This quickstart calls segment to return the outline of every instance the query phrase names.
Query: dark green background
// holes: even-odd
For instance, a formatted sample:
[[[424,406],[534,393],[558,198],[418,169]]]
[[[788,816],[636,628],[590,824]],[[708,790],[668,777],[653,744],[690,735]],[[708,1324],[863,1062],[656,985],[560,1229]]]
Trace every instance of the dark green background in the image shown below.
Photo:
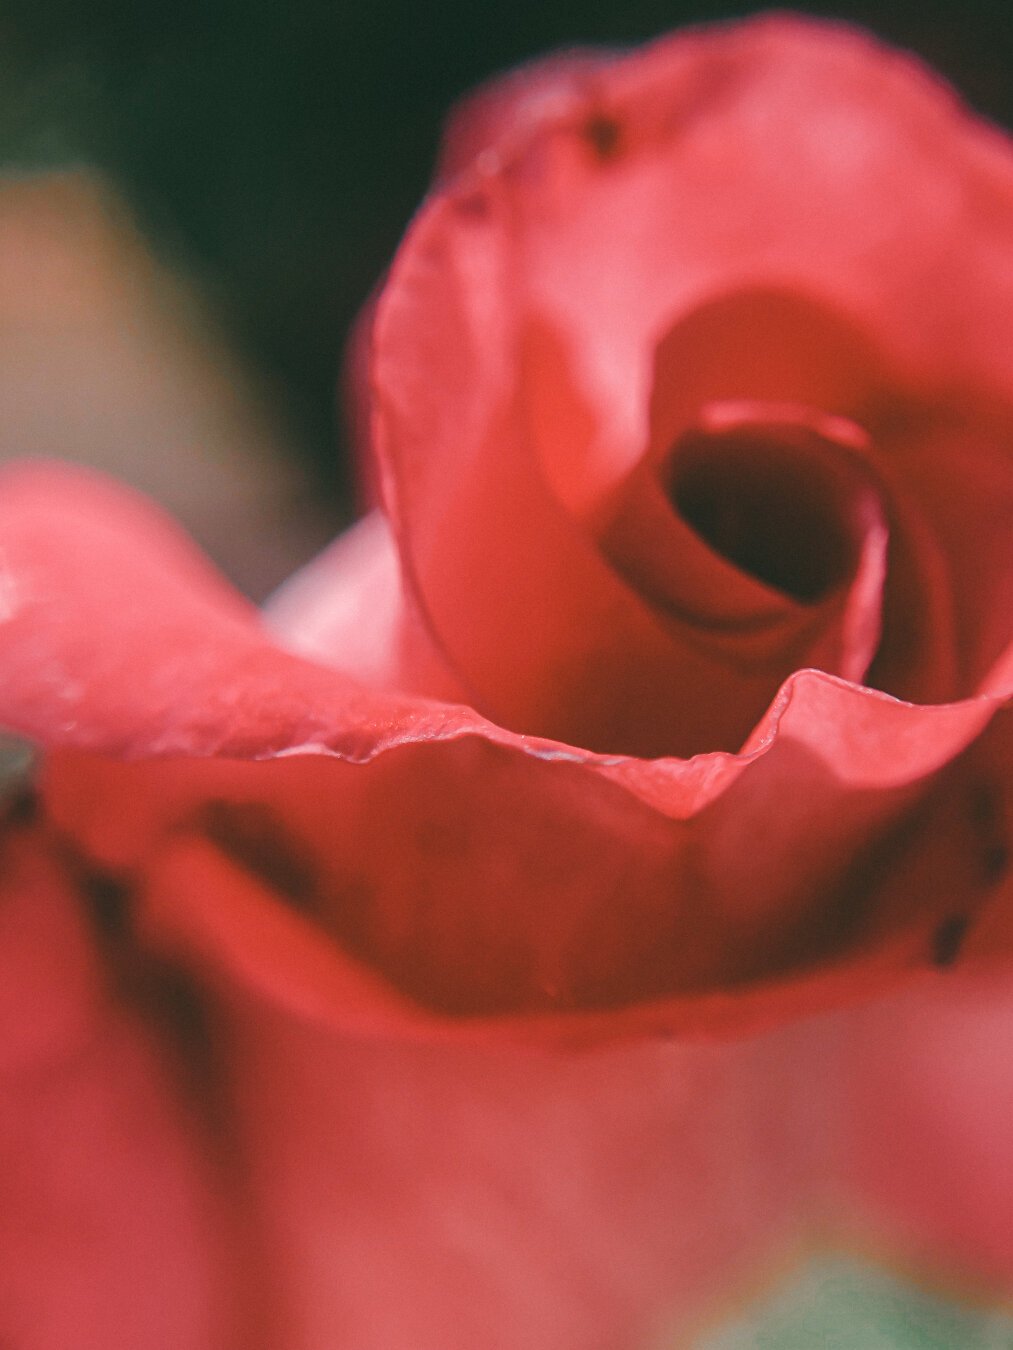
[[[117,180],[164,255],[194,273],[241,349],[270,388],[290,427],[295,453],[304,455],[322,489],[347,500],[346,456],[335,412],[335,373],[349,324],[389,257],[427,182],[444,112],[462,92],[493,73],[557,46],[590,43],[623,46],[683,23],[752,12],[740,7],[675,5],[657,0],[506,5],[340,0],[246,1],[81,4],[77,0],[0,0],[0,151],[9,162],[46,163],[78,158],[101,165]],[[973,104],[1004,124],[1013,121],[1013,24],[1007,8],[959,7],[952,3],[808,6],[807,10],[857,21],[920,53],[958,84]]]

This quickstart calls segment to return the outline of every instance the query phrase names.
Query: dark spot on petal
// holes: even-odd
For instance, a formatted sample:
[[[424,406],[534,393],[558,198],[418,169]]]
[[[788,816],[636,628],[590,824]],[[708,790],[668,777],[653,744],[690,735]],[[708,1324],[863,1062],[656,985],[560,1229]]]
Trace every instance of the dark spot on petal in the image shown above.
[[[124,937],[129,925],[129,908],[131,889],[125,879],[110,873],[90,868],[82,868],[78,876],[78,887],[86,902],[99,935],[104,938],[116,940]]]
[[[983,851],[982,858],[982,870],[986,885],[995,885],[1004,878],[1008,870],[1010,861],[1010,849],[1004,842],[997,840],[987,845]]]
[[[135,989],[137,1000],[147,1013],[152,1024],[157,1027],[176,1056],[185,1078],[195,1097],[206,1107],[214,1102],[212,1087],[215,1079],[209,1017],[204,998],[190,975],[167,961],[151,957],[138,971],[135,977]]]
[[[979,780],[972,785],[969,795],[969,812],[972,823],[980,829],[990,829],[994,827],[999,811],[995,792],[991,784]]]
[[[981,878],[984,885],[991,886],[1002,880],[1008,870],[1010,862],[1010,849],[1005,837],[1002,806],[1000,795],[992,785],[986,782],[977,782],[972,789],[969,802],[970,820],[979,840]]]
[[[182,970],[168,962],[153,957],[146,968],[143,984],[144,1000],[158,1025],[172,1028],[174,1037],[181,1046],[189,1047],[203,1053],[210,1041],[206,1033],[207,1017],[195,986]]]
[[[207,803],[199,813],[197,822],[200,829],[226,856],[259,879],[269,888],[301,907],[311,907],[316,897],[319,879],[315,863],[298,840],[294,839],[270,806],[256,802],[231,802],[218,800]]]
[[[583,135],[600,161],[604,162],[614,159],[619,153],[622,135],[621,123],[615,117],[602,113],[594,113],[583,125]]]
[[[39,815],[40,805],[38,795],[32,787],[26,785],[8,796],[0,805],[0,826],[12,828],[22,828],[35,823]]]
[[[37,752],[29,742],[0,730],[0,828],[20,828],[34,823],[39,805],[33,781],[38,764]]]
[[[968,915],[958,914],[946,917],[937,925],[932,938],[932,960],[937,967],[944,968],[952,966],[958,958],[969,927]]]
[[[133,896],[133,886],[126,876],[111,871],[87,857],[72,838],[55,833],[52,838],[55,855],[60,861],[68,879],[75,889],[91,921],[95,934],[111,951],[117,951],[128,943],[131,929],[131,903]]]

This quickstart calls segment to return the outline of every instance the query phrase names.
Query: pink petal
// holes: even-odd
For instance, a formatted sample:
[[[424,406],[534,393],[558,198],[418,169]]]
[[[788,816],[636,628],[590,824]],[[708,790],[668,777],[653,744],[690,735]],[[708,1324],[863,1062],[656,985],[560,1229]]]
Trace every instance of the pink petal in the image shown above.
[[[974,389],[974,408],[1006,392],[1006,278],[998,242],[1011,214],[1013,166],[1001,140],[963,115],[933,78],[846,30],[776,19],[672,39],[627,59],[534,77],[535,103],[507,92],[485,140],[495,153],[469,152],[415,221],[372,317],[373,442],[408,585],[435,640],[477,707],[504,726],[602,750],[653,755],[741,744],[742,728],[728,710],[753,717],[773,695],[781,671],[745,685],[683,638],[675,643],[641,593],[618,578],[588,537],[584,512],[645,452],[652,367],[659,342],[696,312],[739,293],[777,292],[841,317],[833,347],[856,358],[807,368],[803,382],[823,411],[865,414],[890,459],[890,417],[944,406],[954,388]],[[894,691],[938,702],[964,692],[944,660],[949,594],[922,541],[899,567],[884,634],[897,634],[876,668]],[[776,382],[798,363],[776,361],[753,388],[754,369],[725,352],[723,389],[700,389],[689,379],[687,397],[802,397]],[[871,332],[882,355],[869,363],[845,334]],[[575,467],[591,502],[567,498]],[[599,149],[602,118],[616,129],[607,155]],[[911,621],[929,595],[932,619]],[[975,332],[955,357],[954,336]]]
[[[1001,1289],[1013,1295],[1013,1155],[1008,1124],[1013,1106],[1013,1072],[1008,1051],[1013,1031],[1013,996],[1005,973],[976,978],[928,977],[905,994],[852,1015],[848,1019],[841,1119],[846,1139],[845,1176],[852,1213],[865,1228],[937,1279],[959,1277],[970,1289]]]
[[[147,1010],[110,986],[101,951],[66,873],[36,836],[5,823],[0,998],[0,1332],[11,1344],[39,1350],[98,1350],[127,1345],[143,1350],[261,1345],[238,1308],[240,1250],[229,1228],[229,1200],[211,1160],[204,1124],[184,1090],[165,1028],[148,1024]]]
[[[873,983],[930,958],[933,929],[955,911],[973,916],[990,894],[978,860],[983,846],[960,812],[976,781],[962,772],[940,781],[939,803],[926,795],[941,769],[985,730],[997,701],[992,697],[934,709],[909,706],[811,673],[792,678],[745,756],[707,755],[688,762],[613,760],[511,735],[456,707],[367,691],[344,676],[278,651],[255,620],[153,512],[87,476],[37,470],[9,476],[0,511],[9,618],[0,628],[0,721],[40,738],[51,750],[46,792],[59,819],[99,857],[118,867],[149,868],[179,830],[206,836],[202,803],[263,804],[323,872],[309,942],[345,952],[442,1018],[530,1017],[533,1034],[583,1038],[644,1028],[775,1020],[788,1006],[860,996]],[[251,947],[245,966],[271,980],[269,950],[257,951],[245,920],[213,943],[220,953]],[[948,841],[945,866],[923,876],[910,842],[924,832]],[[332,1016],[361,1018],[361,1001],[334,975]],[[209,938],[195,915],[181,924],[183,945],[205,949]],[[63,746],[141,758],[135,765],[56,752]],[[301,966],[289,969],[296,998]]]
[[[397,553],[387,520],[376,510],[339,538],[272,596],[264,610],[268,626],[284,647],[349,674],[375,688],[399,690],[459,702],[466,698],[422,622],[410,594],[405,589]]]

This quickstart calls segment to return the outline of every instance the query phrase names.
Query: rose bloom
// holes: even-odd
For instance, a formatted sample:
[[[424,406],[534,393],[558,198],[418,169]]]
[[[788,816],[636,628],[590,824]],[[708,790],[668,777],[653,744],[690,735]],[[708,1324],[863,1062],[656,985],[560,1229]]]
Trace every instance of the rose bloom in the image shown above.
[[[438,179],[359,330],[351,368],[378,509],[285,588],[262,620],[149,505],[86,472],[35,464],[8,471],[0,498],[0,721],[44,750],[35,795],[7,788],[0,1002],[0,1340],[24,1349],[650,1350],[689,1345],[791,1269],[822,1253],[851,1252],[988,1303],[1013,1293],[1013,996],[1008,868],[1013,484],[1013,151],[918,65],[848,30],[779,17],[679,35],[624,57],[581,54],[548,59],[483,91],[452,122]]]

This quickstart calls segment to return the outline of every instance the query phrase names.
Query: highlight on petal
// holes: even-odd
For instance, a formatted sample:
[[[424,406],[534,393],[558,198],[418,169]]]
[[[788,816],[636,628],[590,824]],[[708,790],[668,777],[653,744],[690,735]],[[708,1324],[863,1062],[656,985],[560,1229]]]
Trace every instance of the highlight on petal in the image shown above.
[[[375,688],[393,689],[461,703],[467,699],[425,627],[403,582],[400,563],[388,522],[375,510],[286,582],[264,607],[265,621],[282,646],[346,673]]]
[[[533,61],[481,86],[454,109],[444,129],[437,175],[438,181],[446,180],[476,164],[489,165],[508,153],[517,139],[529,137],[538,128],[583,105],[588,85],[593,84],[595,73],[615,59],[608,51],[577,48]],[[598,130],[603,146],[610,139],[607,127]]]
[[[281,650],[270,638],[255,610],[223,581],[178,530],[148,503],[94,474],[64,466],[27,464],[7,469],[0,477],[0,724],[32,736],[42,744],[91,746],[108,754],[232,754],[255,757],[324,744],[354,760],[398,739],[453,734],[480,721],[467,711],[371,691],[339,672],[324,669]]]

